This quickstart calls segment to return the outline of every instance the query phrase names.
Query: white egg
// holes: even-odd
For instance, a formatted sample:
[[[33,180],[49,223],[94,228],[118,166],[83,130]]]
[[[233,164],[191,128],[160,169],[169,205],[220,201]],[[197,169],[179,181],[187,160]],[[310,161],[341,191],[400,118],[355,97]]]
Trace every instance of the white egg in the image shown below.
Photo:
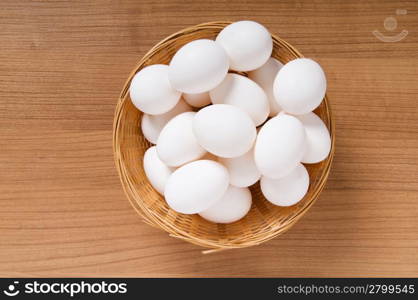
[[[193,120],[195,116],[196,112],[184,112],[171,119],[162,130],[157,141],[157,152],[161,160],[170,167],[176,167],[200,158],[205,155],[206,151],[200,146],[195,137],[193,131]]]
[[[146,176],[151,184],[160,194],[164,194],[165,185],[168,179],[171,175],[174,169],[169,167],[162,162],[158,156],[155,146],[148,148],[144,155],[143,161],[143,165]]]
[[[325,159],[328,155],[330,151],[331,145],[331,140],[330,135],[328,129],[322,120],[315,114],[312,112],[305,115],[298,116],[298,118],[302,123],[305,129],[307,141],[306,146],[306,151],[301,161],[304,163],[316,163],[321,161]]]
[[[224,165],[227,169],[229,173],[230,179],[230,184],[237,187],[247,187],[257,182],[260,178],[261,174],[256,165],[254,159],[254,148],[243,155],[238,157],[232,158],[218,158],[218,161]]]
[[[130,97],[135,107],[145,113],[154,115],[166,113],[176,106],[182,94],[177,90],[173,89],[168,79],[168,65],[156,64],[144,68],[137,73],[132,79],[130,87]]]
[[[197,112],[193,122],[193,131],[199,144],[205,149],[215,155],[228,158],[235,157],[242,155],[249,151],[253,146],[256,136],[256,129],[253,121],[244,111],[234,106],[225,104],[214,104],[206,107]]]
[[[269,32],[265,27],[258,23],[253,21],[238,21],[227,26],[217,35],[216,42],[218,43],[224,48],[227,53],[229,58],[230,68],[237,71],[248,71],[256,69],[262,66],[268,59],[271,55],[273,47],[273,43],[272,38]]]
[[[290,206],[295,204],[299,202],[304,197],[308,190],[309,186],[309,175],[306,169],[300,162],[294,170],[286,176],[279,179],[273,179],[263,176],[261,179],[260,184],[261,190],[266,199],[272,203],[279,206]]]
[[[217,87],[210,91],[210,96],[213,104],[228,104],[236,106],[244,110],[253,120],[256,126],[262,124],[267,118],[269,114],[269,106],[267,96],[261,87],[253,81],[241,75],[229,73],[225,78]]]
[[[231,223],[239,220],[245,216],[249,211],[251,207],[252,201],[251,191],[247,188],[242,188],[231,186],[229,186],[227,190],[221,199],[210,207],[199,214],[200,216],[209,221],[217,223]]]
[[[223,48],[213,41],[206,39],[199,39],[188,43],[178,50],[172,59],[169,65],[168,77],[173,87],[178,90],[185,93],[201,93],[209,91],[218,85],[224,78],[227,73],[229,67],[228,58]]]
[[[211,104],[211,100],[209,94],[209,92],[203,92],[205,93],[191,94],[184,93],[183,96],[183,97],[187,103],[194,107],[198,107],[198,108]]]
[[[159,115],[153,115],[143,114],[141,122],[141,129],[144,136],[150,143],[156,144],[160,133],[164,126],[174,117],[181,113],[188,111],[192,111],[192,107],[181,99],[174,108],[167,112],[163,114]]]
[[[210,160],[199,160],[187,164],[174,171],[167,182],[164,193],[167,204],[174,210],[180,213],[189,214],[199,213],[207,209],[222,198],[228,187],[229,177],[228,173],[225,167],[218,163]]]
[[[274,96],[280,107],[287,112],[296,115],[306,114],[312,111],[319,106],[325,96],[326,88],[326,77],[320,65],[311,59],[304,58],[301,58],[290,61],[281,68],[276,77],[274,83]]]
[[[283,64],[274,58],[270,57],[264,65],[257,69],[248,73],[248,77],[254,81],[263,88],[267,96],[269,102],[270,110],[269,117],[275,116],[282,110],[275,99],[273,91],[273,86],[274,80],[279,70],[282,68]]]
[[[291,172],[298,164],[301,160],[305,152],[306,144],[306,135],[305,130],[301,122],[294,116],[283,114],[275,117],[266,122],[260,130],[257,137],[254,152],[255,162],[262,175],[275,179],[283,177]]]

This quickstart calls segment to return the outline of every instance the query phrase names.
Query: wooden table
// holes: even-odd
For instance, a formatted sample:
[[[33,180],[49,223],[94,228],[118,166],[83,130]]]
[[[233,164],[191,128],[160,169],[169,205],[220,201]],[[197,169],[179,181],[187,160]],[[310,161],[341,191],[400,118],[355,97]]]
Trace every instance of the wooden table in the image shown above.
[[[197,1],[31,1],[1,0],[0,8],[0,276],[335,276],[418,276],[418,1],[236,1],[231,0]],[[151,46],[168,35],[190,25],[209,21],[254,19],[298,48],[302,53],[319,61],[326,71],[329,84],[328,92],[337,124],[336,157],[326,189],[312,209],[288,233],[258,247],[203,255],[198,247],[169,237],[165,233],[142,223],[124,196],[114,165],[112,149],[112,126],[115,103],[125,80],[136,63]],[[374,29],[389,37],[407,29],[408,35],[399,42],[384,42],[373,36]]]

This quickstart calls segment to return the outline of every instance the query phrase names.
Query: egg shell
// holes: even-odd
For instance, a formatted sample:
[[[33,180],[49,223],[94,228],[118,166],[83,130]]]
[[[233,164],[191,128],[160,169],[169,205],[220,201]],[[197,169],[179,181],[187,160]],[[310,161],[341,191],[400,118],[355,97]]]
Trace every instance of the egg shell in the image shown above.
[[[199,213],[207,209],[222,198],[228,187],[229,183],[229,177],[228,172],[225,167],[218,163],[210,160],[199,160],[187,164],[174,171],[167,182],[164,193],[167,204],[174,210],[180,213],[189,214]]]
[[[165,185],[168,179],[171,175],[174,169],[169,167],[162,162],[158,156],[155,146],[148,148],[144,155],[143,161],[143,165],[146,176],[151,184],[160,194],[164,194]]]
[[[331,140],[330,135],[328,129],[322,120],[315,114],[312,112],[305,115],[298,116],[298,118],[302,123],[305,129],[306,133],[306,151],[301,160],[304,163],[317,163],[325,159],[328,155],[330,151],[331,145]]]
[[[216,38],[216,42],[220,44],[224,48],[227,53],[229,58],[230,68],[237,71],[248,71],[256,69],[262,66],[268,59],[271,55],[273,47],[273,43],[272,38],[268,30],[262,25],[253,21],[238,21],[227,26],[220,32]]]
[[[251,207],[252,201],[251,191],[247,188],[242,188],[231,186],[229,186],[223,197],[209,208],[198,214],[201,215],[200,216],[209,221],[217,223],[223,223],[225,224],[235,222],[243,218],[249,211]]]
[[[169,65],[168,77],[173,87],[178,90],[185,93],[201,93],[206,92],[214,88],[223,80],[227,73],[229,67],[228,58],[224,49],[212,40],[204,39],[199,39],[188,43],[179,49],[172,59]]]
[[[254,143],[256,136],[256,131],[255,126],[251,118],[242,110],[234,106],[225,104],[214,104],[206,107],[197,112],[193,122],[193,131],[199,144],[205,149],[211,153],[220,157],[229,158],[241,156],[250,150]]]
[[[211,100],[209,94],[209,92],[203,92],[205,93],[192,94],[184,93],[183,96],[184,100],[189,104],[194,107],[200,108],[201,107],[211,104]]]
[[[144,136],[150,143],[156,144],[160,133],[164,126],[174,117],[183,112],[192,111],[192,107],[181,99],[180,100],[175,107],[166,113],[159,115],[153,115],[143,114],[141,121],[141,129]]]
[[[171,167],[176,167],[200,158],[204,156],[206,152],[198,143],[193,132],[193,120],[196,114],[195,112],[184,112],[171,119],[162,130],[157,141],[157,152],[161,160],[167,165]]]
[[[209,93],[213,104],[228,104],[236,106],[243,110],[251,117],[255,124],[257,126],[263,123],[267,118],[269,114],[269,106],[267,97],[264,91],[260,86],[250,79],[241,75],[229,73],[221,83]]]
[[[281,108],[288,113],[296,115],[301,115],[309,113],[319,106],[325,95],[327,83],[324,72],[319,64],[311,59],[303,58],[299,58],[289,62],[282,67],[275,78],[273,90],[275,98]]]
[[[277,115],[281,111],[280,107],[275,99],[273,91],[273,84],[277,74],[280,69],[282,68],[283,64],[274,58],[270,57],[264,65],[259,68],[248,73],[248,77],[255,82],[261,87],[262,87],[268,99],[270,111],[269,116],[272,117]]]
[[[299,163],[288,175],[279,179],[273,179],[263,176],[260,181],[260,186],[263,194],[269,202],[279,206],[290,206],[294,205],[300,201],[306,194],[308,190],[309,186],[309,175],[306,169],[303,165]]]
[[[254,148],[243,155],[238,157],[232,158],[218,158],[219,162],[226,167],[229,173],[230,180],[230,184],[237,187],[247,187],[252,185],[257,182],[261,178],[261,174],[256,165],[254,159]]]
[[[133,78],[130,85],[130,98],[135,107],[147,114],[156,115],[165,113],[173,109],[178,102],[181,96],[181,92],[173,89],[168,79],[168,65],[157,64],[155,65],[147,66],[139,71]]]
[[[301,122],[294,116],[283,114],[275,117],[266,122],[261,128],[258,134],[255,146],[254,154],[256,166],[264,176],[277,179],[290,173],[298,164],[301,160],[305,152],[306,144],[306,135],[305,130]]]

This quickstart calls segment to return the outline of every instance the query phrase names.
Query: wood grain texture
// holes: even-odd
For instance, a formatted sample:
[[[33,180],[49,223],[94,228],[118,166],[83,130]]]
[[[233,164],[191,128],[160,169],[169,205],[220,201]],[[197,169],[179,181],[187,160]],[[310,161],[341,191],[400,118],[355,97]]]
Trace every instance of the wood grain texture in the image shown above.
[[[1,0],[0,8],[0,276],[341,276],[418,276],[418,84],[418,1],[190,1],[29,1]],[[209,21],[252,19],[263,23],[273,32],[297,47],[302,53],[319,61],[326,71],[329,84],[328,91],[336,121],[336,154],[328,183],[319,200],[300,222],[284,235],[258,247],[202,256],[200,248],[169,237],[164,233],[141,222],[125,198],[114,166],[111,140],[114,107],[121,88],[132,68],[151,46],[166,36],[187,26]],[[376,29],[387,35],[394,35],[405,29],[410,32],[404,40],[394,43],[382,43],[371,32]],[[395,15],[399,25],[394,32],[384,31],[383,22],[390,15]],[[395,9],[406,9],[408,14],[396,16]]]

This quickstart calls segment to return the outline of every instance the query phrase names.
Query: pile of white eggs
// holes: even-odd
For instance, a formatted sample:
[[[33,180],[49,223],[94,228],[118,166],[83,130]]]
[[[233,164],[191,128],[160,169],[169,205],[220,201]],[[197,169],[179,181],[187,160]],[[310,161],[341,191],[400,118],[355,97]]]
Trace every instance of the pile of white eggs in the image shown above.
[[[145,173],[152,186],[161,194],[172,209],[182,214],[198,214],[205,219],[217,223],[232,223],[242,218],[249,212],[253,198],[248,187],[260,180],[261,191],[267,200],[278,206],[291,206],[300,201],[309,189],[309,174],[302,163],[308,164],[320,162],[328,156],[331,144],[329,131],[321,119],[311,111],[319,106],[325,95],[326,79],[322,68],[314,60],[303,58],[292,60],[284,65],[271,57],[273,46],[272,37],[265,27],[253,21],[240,21],[225,27],[214,40],[202,39],[192,41],[180,48],[168,65],[158,64],[145,67],[133,77],[130,88],[130,96],[133,104],[144,113],[141,122],[141,130],[146,139],[154,145],[145,152],[143,164]],[[238,71],[247,76],[227,71]]]

